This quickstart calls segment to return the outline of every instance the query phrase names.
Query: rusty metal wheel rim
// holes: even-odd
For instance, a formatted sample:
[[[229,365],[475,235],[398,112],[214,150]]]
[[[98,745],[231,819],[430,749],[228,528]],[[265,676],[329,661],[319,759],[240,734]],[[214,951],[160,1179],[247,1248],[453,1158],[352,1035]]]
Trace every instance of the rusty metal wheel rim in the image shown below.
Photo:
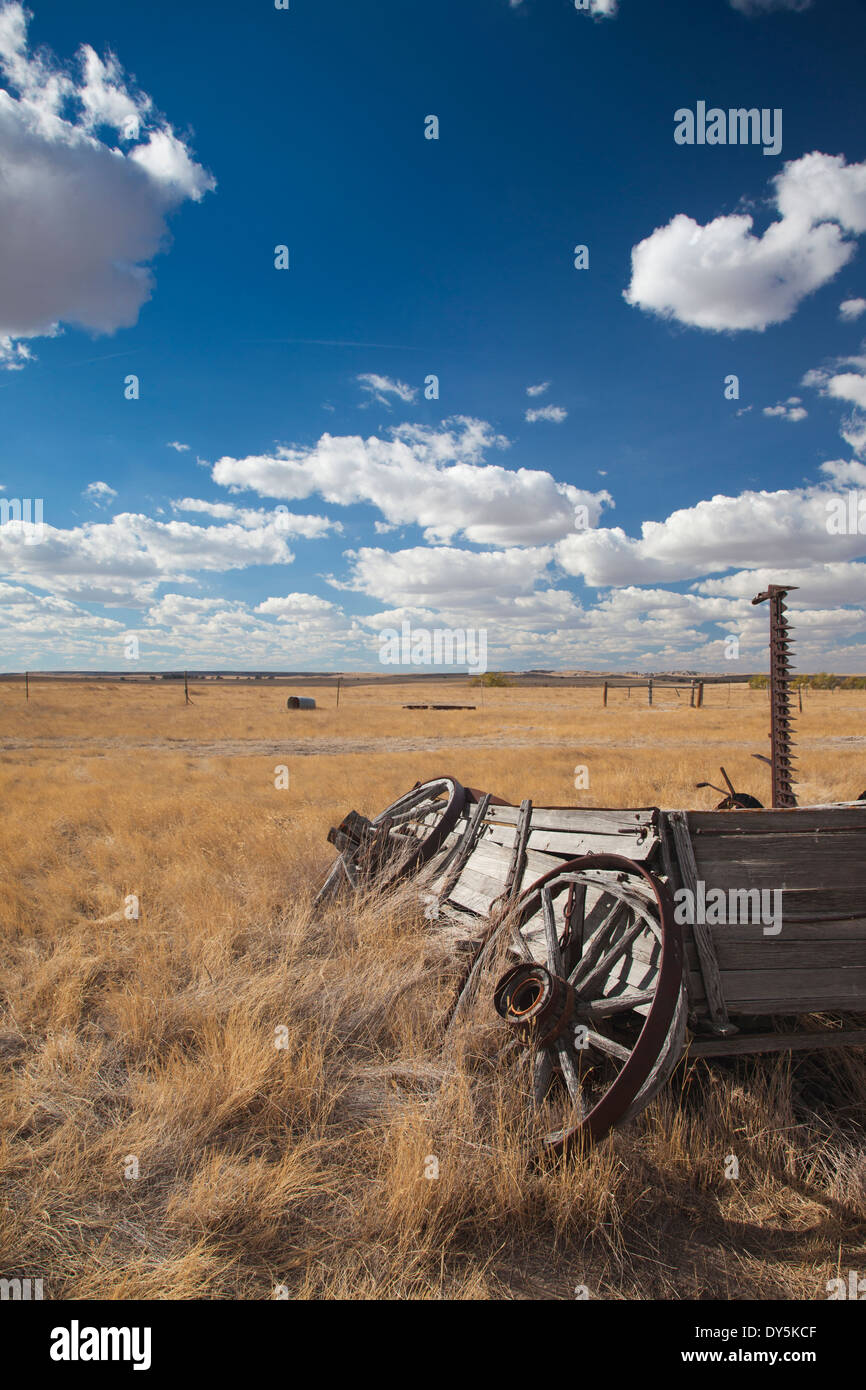
[[[431,859],[457,824],[464,810],[468,792],[455,778],[446,776],[432,779],[419,785],[394,803],[373,820],[373,825],[379,826],[386,820],[395,816],[414,797],[423,794],[434,796],[434,789],[438,787],[447,792],[448,798],[436,823],[425,837],[419,841],[417,850],[403,860],[375,886],[385,889],[389,888]]]
[[[438,820],[423,839],[419,839],[417,848],[403,858],[390,871],[386,871],[372,886],[379,890],[392,888],[405,877],[428,861],[438,850],[459,821],[467,799],[466,789],[455,778],[446,776],[432,779],[415,787],[376,816],[370,824],[378,828],[387,820],[423,803],[424,796],[435,797],[446,791],[448,796]],[[341,854],[334,861],[316,898],[317,905],[325,901],[346,884],[348,876],[344,858]]]

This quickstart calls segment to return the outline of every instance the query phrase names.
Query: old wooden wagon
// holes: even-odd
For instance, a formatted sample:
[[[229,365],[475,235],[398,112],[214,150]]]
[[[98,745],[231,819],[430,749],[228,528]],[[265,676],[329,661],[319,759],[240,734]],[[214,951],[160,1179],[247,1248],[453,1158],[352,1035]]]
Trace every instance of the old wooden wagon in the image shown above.
[[[771,810],[663,811],[656,807],[633,809],[517,806],[443,776],[417,786],[371,821],[352,812],[329,837],[340,853],[319,896],[323,902],[345,887],[387,889],[408,876],[424,902],[431,927],[449,934],[468,959],[452,1023],[477,994],[489,963],[507,948],[512,964],[488,991],[490,1009],[525,1047],[534,1098],[557,1122],[542,1135],[544,1144],[558,1150],[580,1131],[594,1139],[641,1111],[669,1076],[684,1053],[707,1056],[866,1043],[866,1028],[845,1027],[846,1017],[866,1009],[866,802]],[[822,1026],[805,1018],[816,1013],[834,1016]]]
[[[469,961],[450,1024],[459,1021],[506,947],[511,961],[489,991],[489,1004],[522,1048],[532,1071],[532,1099],[551,1123],[543,1134],[544,1145],[559,1151],[578,1133],[594,1139],[643,1110],[685,1054],[707,1056],[866,1044],[866,1028],[853,1026],[866,1003],[866,800],[798,808],[794,794],[789,625],[784,600],[791,586],[772,585],[752,602],[770,601],[770,758],[774,806],[769,810],[731,786],[715,811],[540,807],[525,799],[518,807],[447,776],[424,782],[370,821],[352,811],[329,837],[340,853],[319,896],[321,902],[344,887],[391,888],[408,875],[427,902],[427,918],[468,952]]]

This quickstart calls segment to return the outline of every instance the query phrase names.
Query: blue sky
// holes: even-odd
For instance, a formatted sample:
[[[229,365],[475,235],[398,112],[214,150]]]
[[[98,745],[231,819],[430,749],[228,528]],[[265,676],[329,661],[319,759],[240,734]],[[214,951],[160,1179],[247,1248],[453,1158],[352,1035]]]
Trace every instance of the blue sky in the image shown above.
[[[866,272],[866,147],[862,71],[866,10],[861,0],[594,0],[588,13],[569,0],[291,1],[291,7],[34,2],[31,13],[0,2],[0,500],[42,498],[43,530],[0,524],[0,664],[4,669],[123,668],[130,632],[138,635],[140,666],[378,669],[379,632],[402,624],[485,630],[493,667],[749,670],[764,666],[766,613],[748,602],[767,582],[796,582],[802,669],[866,670],[864,539],[827,529],[828,501],[866,487]],[[781,152],[755,144],[677,144],[675,112],[707,108],[781,111]],[[588,247],[588,269],[575,269],[575,246]],[[288,246],[289,270],[274,268],[279,245]],[[438,139],[424,138],[429,115],[439,117]]]

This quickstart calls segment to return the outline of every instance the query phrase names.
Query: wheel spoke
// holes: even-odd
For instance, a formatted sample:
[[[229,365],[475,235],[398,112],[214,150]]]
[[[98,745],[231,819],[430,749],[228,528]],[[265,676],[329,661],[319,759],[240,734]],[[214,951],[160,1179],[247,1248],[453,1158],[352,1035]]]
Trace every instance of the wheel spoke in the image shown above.
[[[552,1080],[553,1070],[552,1060],[549,1052],[546,1048],[537,1050],[533,1062],[533,1096],[536,1107],[542,1103],[546,1095]]]
[[[583,973],[578,969],[571,983],[582,992],[591,992],[595,987],[603,984],[616,962],[625,954],[636,938],[648,928],[643,918],[639,917],[624,932],[588,973]]]
[[[630,1050],[621,1044],[591,1029],[587,1031],[588,1045],[623,1062],[628,1061],[632,1055]]]
[[[655,990],[644,990],[638,992],[597,999],[589,1002],[581,1002],[578,1008],[578,1017],[589,1017],[600,1018],[613,1016],[622,1013],[628,1012],[640,1006],[651,1004],[654,997]]]
[[[545,936],[547,951],[547,965],[552,975],[561,977],[563,973],[563,963],[557,933],[554,910],[551,895],[548,888],[543,888],[542,893],[542,906]]]
[[[570,974],[569,981],[576,986],[579,977],[586,975],[603,954],[610,929],[614,928],[628,911],[628,905],[617,899],[612,909],[593,935],[580,961]]]
[[[427,815],[435,811],[443,812],[448,802],[440,800],[432,800],[423,803],[416,808],[406,810],[391,817],[391,821],[394,826],[401,826],[413,822],[419,822]],[[420,827],[425,829],[430,827]]]
[[[566,1037],[561,1037],[557,1040],[556,1047],[557,1055],[560,1066],[568,1091],[581,1119],[583,1119],[586,1112],[578,1071],[573,1053]]]

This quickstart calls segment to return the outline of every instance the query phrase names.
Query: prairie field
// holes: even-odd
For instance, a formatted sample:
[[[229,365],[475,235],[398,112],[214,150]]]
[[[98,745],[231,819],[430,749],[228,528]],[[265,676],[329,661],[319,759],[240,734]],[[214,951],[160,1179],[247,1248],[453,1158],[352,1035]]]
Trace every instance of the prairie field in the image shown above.
[[[668,1088],[637,1121],[578,1158],[542,1161],[528,1154],[528,1108],[519,1084],[497,1065],[495,1028],[475,1047],[441,1048],[459,966],[407,890],[388,899],[343,899],[316,915],[311,902],[334,855],[325,834],[350,808],[373,816],[419,780],[446,773],[512,801],[552,805],[712,807],[722,763],[737,788],[769,802],[769,770],[751,755],[769,752],[767,693],[708,684],[703,709],[690,709],[687,693],[612,690],[605,710],[600,689],[368,684],[344,687],[338,709],[333,687],[296,687],[319,700],[317,710],[287,712],[285,687],[193,682],[189,706],[178,683],[31,682],[29,702],[20,684],[0,683],[0,925],[0,1276],[43,1277],[46,1298],[547,1298],[662,1299],[826,1298],[827,1280],[866,1268],[866,1053],[855,1051],[682,1063]],[[852,799],[866,789],[866,691],[805,692],[798,733],[800,803]],[[474,711],[404,711],[404,703],[474,703]],[[575,790],[575,767],[587,768],[589,788]],[[739,1179],[725,1178],[728,1155],[738,1159]]]

